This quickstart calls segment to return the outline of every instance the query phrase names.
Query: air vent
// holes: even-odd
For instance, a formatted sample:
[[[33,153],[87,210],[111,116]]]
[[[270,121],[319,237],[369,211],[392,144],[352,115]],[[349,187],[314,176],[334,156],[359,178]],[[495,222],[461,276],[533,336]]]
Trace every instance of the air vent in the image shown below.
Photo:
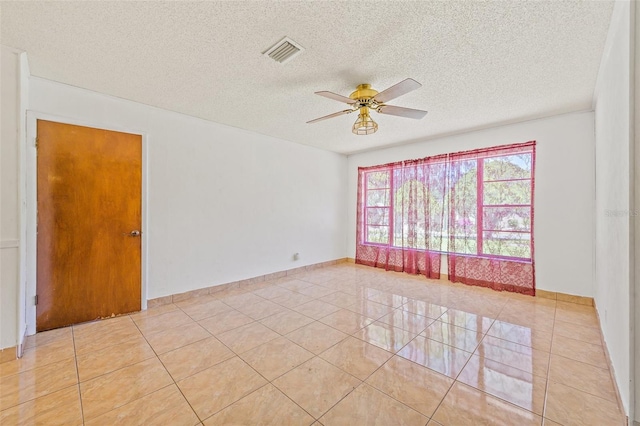
[[[305,49],[297,43],[287,37],[285,37],[268,50],[263,54],[282,64],[284,64],[288,62],[301,53]]]

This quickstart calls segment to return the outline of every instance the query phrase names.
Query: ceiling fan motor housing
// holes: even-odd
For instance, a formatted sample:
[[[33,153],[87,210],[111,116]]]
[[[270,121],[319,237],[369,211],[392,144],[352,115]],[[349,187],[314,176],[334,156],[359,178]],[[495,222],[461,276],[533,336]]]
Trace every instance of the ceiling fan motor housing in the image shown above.
[[[379,92],[371,88],[371,84],[361,84],[357,86],[355,91],[351,93],[349,97],[354,100],[357,100],[360,105],[357,106],[361,107],[372,107],[372,104],[376,101],[373,101],[373,97],[379,93]]]
[[[356,100],[372,99],[379,92],[371,88],[371,84],[360,84],[352,94],[351,92],[350,98]]]

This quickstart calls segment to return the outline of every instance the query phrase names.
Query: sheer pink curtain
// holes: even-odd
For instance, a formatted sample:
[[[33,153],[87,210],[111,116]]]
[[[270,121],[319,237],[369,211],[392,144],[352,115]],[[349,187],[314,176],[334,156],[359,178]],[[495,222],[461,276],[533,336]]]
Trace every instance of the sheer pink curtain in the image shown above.
[[[533,250],[533,202],[534,178],[535,142],[449,154],[449,174],[451,182],[449,218],[448,273],[450,281],[533,295],[535,294],[535,274]]]
[[[395,163],[372,168],[359,168],[356,263],[415,274],[422,274],[429,278],[439,279],[442,243],[446,240],[444,236],[446,187],[447,186],[445,157],[432,157]]]
[[[434,279],[440,278],[441,254],[448,254],[448,274],[451,281],[535,295],[535,274],[533,250],[533,203],[535,142],[520,144],[462,152],[359,169],[357,219],[356,263],[415,274],[421,274]]]

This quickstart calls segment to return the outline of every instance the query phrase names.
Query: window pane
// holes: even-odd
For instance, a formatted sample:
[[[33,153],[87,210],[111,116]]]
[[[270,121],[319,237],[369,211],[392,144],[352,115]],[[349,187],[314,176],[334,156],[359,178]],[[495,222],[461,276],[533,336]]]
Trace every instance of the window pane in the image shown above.
[[[366,174],[367,182],[367,188],[370,189],[385,188],[389,188],[389,171],[377,171],[375,172],[369,172]]]
[[[448,214],[448,230],[449,234],[448,251],[455,253],[468,254],[478,254],[477,239],[477,162],[475,159],[456,162],[453,162],[451,166],[451,183],[452,191],[451,206],[452,214]]]
[[[408,169],[404,171],[404,182],[394,193],[394,245],[401,247],[412,248],[425,248],[425,228],[426,224],[425,217],[428,209],[426,204],[428,196],[424,183],[410,177],[416,175],[415,170]]]
[[[519,204],[531,204],[531,180],[525,180],[523,181],[486,182],[484,184],[484,205],[490,205]]]
[[[389,206],[389,189],[382,189],[380,190],[371,190],[367,191],[367,206]]]
[[[368,225],[366,229],[367,231],[367,237],[366,241],[371,243],[375,243],[388,244],[389,240],[389,227],[385,226],[374,226]]]
[[[367,208],[367,225],[381,225],[388,226],[389,224],[388,208],[379,208],[376,207],[372,208]]]
[[[531,237],[530,233],[496,232],[485,231],[483,234],[483,253],[487,255],[495,255],[512,257],[529,259],[531,256],[530,243]]]
[[[483,229],[487,230],[502,231],[531,231],[531,211],[530,207],[484,207],[483,213]]]
[[[410,227],[406,225],[398,224],[400,225],[394,227],[394,238],[393,245],[397,247],[424,249],[440,250],[439,235],[429,239],[429,245],[427,245],[426,236],[423,223],[414,227]]]
[[[429,244],[428,248],[435,251],[445,251],[447,250],[446,239],[447,239],[446,235],[438,234],[433,234],[429,236]]]
[[[478,255],[477,239],[477,235],[455,235],[449,240],[448,247],[448,251],[452,253],[467,254]]]
[[[524,153],[504,156],[488,158],[484,159],[484,180],[489,181],[510,179],[531,178],[532,154],[530,153]]]
[[[424,168],[404,168],[402,176],[394,177],[394,183],[402,183],[394,190],[393,216],[394,226],[393,245],[399,247],[423,249],[441,250],[441,235],[445,226],[444,217],[444,195],[445,181],[444,168],[438,169],[439,176],[431,176],[427,179],[428,171]]]

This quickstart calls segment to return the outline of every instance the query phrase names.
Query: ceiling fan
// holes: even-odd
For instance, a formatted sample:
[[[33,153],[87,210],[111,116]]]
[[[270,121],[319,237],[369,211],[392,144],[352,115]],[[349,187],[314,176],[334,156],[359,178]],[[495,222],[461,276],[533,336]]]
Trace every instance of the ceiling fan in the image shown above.
[[[421,87],[422,85],[410,77],[380,92],[372,89],[370,84],[361,84],[357,86],[356,90],[347,97],[328,91],[323,91],[315,92],[315,94],[331,99],[346,103],[351,107],[342,111],[318,118],[307,122],[309,124],[350,113],[359,111],[359,116],[352,128],[352,132],[357,135],[367,135],[375,133],[378,129],[378,125],[370,116],[369,111],[374,110],[379,113],[415,119],[422,119],[427,113],[427,111],[388,105],[385,102],[396,98]]]

